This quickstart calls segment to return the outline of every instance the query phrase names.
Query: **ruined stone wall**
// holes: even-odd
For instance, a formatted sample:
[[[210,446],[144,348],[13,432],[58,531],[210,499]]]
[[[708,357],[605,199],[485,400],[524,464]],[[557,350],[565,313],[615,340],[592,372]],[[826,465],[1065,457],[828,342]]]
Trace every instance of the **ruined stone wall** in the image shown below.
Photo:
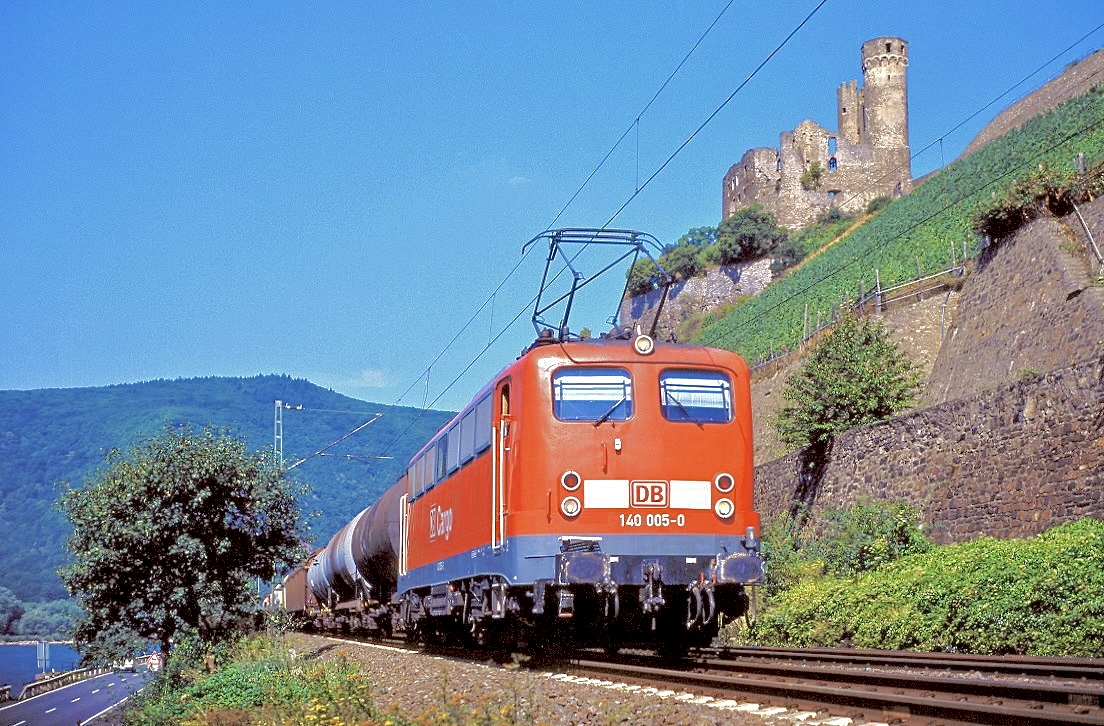
[[[879,424],[856,429],[839,437],[819,478],[811,477],[798,452],[755,468],[756,508],[767,519],[802,502],[812,504],[814,514],[827,507],[840,509],[862,498],[904,499],[919,508],[933,538],[940,543],[967,540],[982,534],[1000,537],[1028,537],[1056,524],[1089,516],[1104,518],[1104,357],[1100,357],[1031,380],[1000,385],[974,397],[955,400]]]
[[[750,149],[725,175],[722,188],[722,219],[741,209],[757,203],[773,214],[780,224],[791,229],[802,229],[833,206],[852,213],[862,212],[870,200],[882,195],[898,196],[912,189],[907,116],[907,44],[902,39],[888,37],[869,40],[860,48],[865,85],[860,90],[854,80],[837,87],[837,117],[839,132],[826,129],[809,120],[802,121],[794,130],[781,132],[778,149]],[[814,189],[802,185],[801,178],[817,163],[825,174]]]

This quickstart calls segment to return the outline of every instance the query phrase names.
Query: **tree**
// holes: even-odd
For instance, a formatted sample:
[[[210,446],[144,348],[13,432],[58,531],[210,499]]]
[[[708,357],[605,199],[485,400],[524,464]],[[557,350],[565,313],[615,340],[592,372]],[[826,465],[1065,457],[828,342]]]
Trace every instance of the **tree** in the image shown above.
[[[255,597],[248,585],[253,578],[272,578],[276,567],[300,558],[300,515],[296,499],[304,489],[287,479],[284,471],[262,455],[247,453],[243,440],[208,428],[197,434],[186,426],[166,429],[136,446],[128,455],[114,449],[106,455],[106,466],[89,477],[79,489],[65,484],[58,506],[74,527],[67,544],[75,559],[60,572],[63,581],[85,610],[74,634],[79,645],[104,660],[132,646],[135,638],[157,640],[164,651],[183,633],[194,633],[207,644],[224,637],[255,609]]]
[[[825,170],[818,160],[814,160],[800,178],[800,183],[803,189],[808,190],[819,190]]]
[[[691,244],[679,244],[661,256],[659,262],[675,281],[684,281],[706,273],[706,264],[703,258],[701,247]]]
[[[717,261],[721,264],[730,264],[760,257],[779,247],[788,237],[787,232],[777,224],[775,217],[757,204],[737,211],[737,212],[723,221],[717,229]]]
[[[16,627],[25,612],[24,604],[8,589],[4,587],[0,587],[0,635],[12,634],[16,631]]]
[[[776,427],[783,442],[796,446],[824,446],[839,433],[851,428],[883,420],[914,404],[920,391],[919,372],[891,339],[881,322],[870,318],[859,319],[848,313],[835,329],[814,350],[802,368],[790,376],[783,391],[787,403],[778,416]]]
[[[629,295],[643,295],[655,288],[659,274],[659,270],[654,262],[648,258],[642,258],[637,260],[627,272],[627,290]]]
[[[680,237],[674,247],[690,245],[702,248],[711,246],[716,242],[717,228],[709,226],[702,226],[704,227],[692,228]],[[669,252],[671,249],[665,249],[664,252]]]

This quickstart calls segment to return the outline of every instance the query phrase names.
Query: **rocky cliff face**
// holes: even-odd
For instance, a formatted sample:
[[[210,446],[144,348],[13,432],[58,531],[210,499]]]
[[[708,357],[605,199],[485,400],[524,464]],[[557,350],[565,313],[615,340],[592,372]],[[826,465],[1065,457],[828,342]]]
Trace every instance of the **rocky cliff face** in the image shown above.
[[[702,313],[747,295],[759,295],[771,281],[771,258],[765,258],[747,263],[724,266],[709,271],[706,275],[675,284],[669,289],[657,326],[656,337],[660,340],[672,341],[676,339],[678,325],[693,315]],[[656,290],[645,295],[627,298],[622,305],[620,312],[622,325],[634,325],[639,322],[645,330],[649,329],[656,315],[663,292]]]

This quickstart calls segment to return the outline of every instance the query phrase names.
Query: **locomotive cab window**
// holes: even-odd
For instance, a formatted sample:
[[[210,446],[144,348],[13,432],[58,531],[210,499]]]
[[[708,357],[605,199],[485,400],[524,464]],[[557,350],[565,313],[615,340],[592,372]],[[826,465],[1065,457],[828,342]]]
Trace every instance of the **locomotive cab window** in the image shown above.
[[[627,370],[604,368],[572,368],[559,369],[552,375],[554,416],[561,421],[585,421],[599,423],[605,421],[623,421],[629,419],[633,414],[632,380]]]
[[[726,423],[732,420],[733,413],[732,390],[731,382],[725,374],[718,371],[668,370],[660,374],[660,392],[662,413],[667,420],[679,422],[710,423]]]

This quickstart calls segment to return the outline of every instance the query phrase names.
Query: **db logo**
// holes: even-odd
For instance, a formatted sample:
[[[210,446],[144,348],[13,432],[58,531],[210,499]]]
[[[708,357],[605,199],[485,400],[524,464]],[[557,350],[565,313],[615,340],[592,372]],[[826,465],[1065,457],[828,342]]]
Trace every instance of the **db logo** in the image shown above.
[[[668,502],[667,493],[667,482],[659,481],[632,481],[631,486],[631,507],[666,507]]]

